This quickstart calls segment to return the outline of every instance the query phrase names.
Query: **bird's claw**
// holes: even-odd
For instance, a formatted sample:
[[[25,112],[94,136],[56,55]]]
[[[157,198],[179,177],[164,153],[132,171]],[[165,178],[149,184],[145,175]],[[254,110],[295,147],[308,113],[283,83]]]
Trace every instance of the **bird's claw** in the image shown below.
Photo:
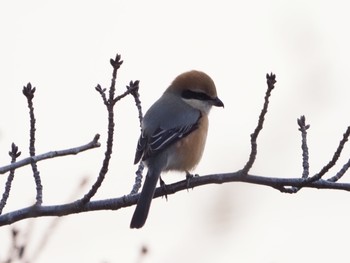
[[[198,177],[199,176],[198,174],[194,174],[194,175],[190,173],[187,171],[186,174],[187,190],[189,190],[190,186],[191,179],[194,177]]]
[[[167,190],[167,186],[164,181],[163,181],[161,177],[160,178],[160,187],[161,187],[163,191],[163,195],[166,199],[166,201],[168,201]]]

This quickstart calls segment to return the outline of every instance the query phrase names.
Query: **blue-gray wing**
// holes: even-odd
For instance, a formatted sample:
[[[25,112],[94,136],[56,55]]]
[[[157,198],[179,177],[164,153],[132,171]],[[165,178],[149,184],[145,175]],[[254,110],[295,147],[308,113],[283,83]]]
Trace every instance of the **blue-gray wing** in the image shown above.
[[[198,128],[198,124],[201,117],[200,113],[197,120],[195,123],[182,126],[176,127],[169,129],[160,128],[156,129],[154,133],[150,136],[148,136],[143,132],[142,132],[138,142],[134,163],[135,164],[139,162],[140,160],[145,161],[150,157],[155,155],[168,147],[180,139],[185,137]]]

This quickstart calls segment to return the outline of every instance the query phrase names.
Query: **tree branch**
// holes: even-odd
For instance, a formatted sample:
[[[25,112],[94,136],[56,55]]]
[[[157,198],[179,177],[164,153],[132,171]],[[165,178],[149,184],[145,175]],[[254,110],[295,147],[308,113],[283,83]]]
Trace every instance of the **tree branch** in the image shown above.
[[[14,177],[15,171],[16,170],[12,169],[11,170],[7,179],[4,192],[2,198],[0,202],[0,216],[2,213],[2,211],[5,206],[10,193],[12,182]],[[18,151],[18,148],[13,142],[11,146],[11,152],[10,150],[9,154],[11,158],[11,163],[15,163],[16,159],[22,154],[20,153],[22,152]]]
[[[255,161],[257,154],[257,138],[259,134],[263,127],[263,124],[265,120],[265,116],[267,112],[269,104],[269,98],[276,82],[276,78],[275,74],[271,73],[270,74],[266,74],[267,83],[268,87],[265,95],[263,108],[261,112],[258,120],[258,124],[254,131],[251,135],[251,152],[248,160],[242,171],[247,174],[252,167]]]
[[[35,127],[36,121],[35,117],[34,112],[33,100],[36,89],[35,87],[32,87],[31,83],[28,83],[28,85],[23,87],[23,93],[27,99],[28,106],[29,110],[30,122],[30,130],[29,149],[29,153],[31,157],[35,156],[35,135],[36,129]],[[41,181],[40,173],[37,167],[37,166],[36,162],[32,159],[30,164],[32,168],[34,180],[36,185],[36,205],[41,205],[43,201],[43,187]]]
[[[37,162],[52,158],[64,156],[69,155],[75,155],[81,152],[91,149],[100,147],[100,143],[98,142],[100,135],[96,134],[92,141],[84,145],[68,149],[52,151],[38,155],[26,158],[6,166],[0,167],[0,174],[4,174],[10,170],[14,170],[27,165],[31,163],[32,162]]]
[[[350,135],[350,126],[349,126],[346,131],[343,135],[343,137],[338,146],[331,160],[322,168],[320,172],[309,178],[308,177],[308,181],[316,181],[323,177],[329,170],[330,169],[335,165],[339,158],[344,147],[346,142],[347,142]]]
[[[106,89],[102,89],[100,85],[95,88],[100,94],[107,109],[108,117],[107,138],[105,156],[103,160],[101,168],[97,179],[88,192],[83,196],[84,197],[76,202],[80,203],[85,204],[89,202],[92,197],[96,194],[100,186],[101,186],[108,171],[109,164],[112,154],[113,145],[114,129],[115,125],[114,120],[114,107],[119,100],[130,94],[131,94],[135,97],[138,92],[139,85],[139,81],[131,82],[129,86],[127,86],[127,91],[120,95],[115,98],[116,85],[117,73],[119,69],[123,62],[120,55],[118,53],[114,59],[110,59],[110,63],[113,68],[112,76],[111,85],[108,92],[109,95],[107,100]]]
[[[164,195],[164,194],[171,195],[184,190],[201,186],[215,184],[222,184],[232,182],[238,182],[268,186],[276,189],[280,186],[285,187],[283,186],[310,188],[323,189],[333,189],[350,191],[350,183],[336,183],[325,180],[316,181],[305,184],[305,180],[302,178],[278,178],[258,176],[244,173],[243,171],[238,171],[234,173],[230,173],[216,174],[194,177],[190,181],[186,180],[167,185],[165,193],[164,189],[166,188],[158,187],[153,198],[158,198]],[[65,216],[85,212],[103,210],[118,210],[136,204],[140,194],[134,194],[115,198],[88,202],[83,205],[78,201],[61,205],[47,206],[31,206],[5,214],[0,216],[0,226],[9,225],[24,219],[48,216]]]
[[[105,156],[103,160],[101,168],[97,179],[88,192],[84,195],[82,199],[77,201],[83,204],[88,203],[92,197],[96,194],[99,188],[104,180],[105,176],[108,172],[109,162],[111,158],[113,145],[114,127],[115,126],[114,119],[114,107],[115,105],[114,98],[116,87],[115,88],[118,69],[119,69],[123,62],[120,55],[118,53],[115,59],[110,59],[110,64],[112,65],[113,69],[111,84],[109,91],[109,95],[108,100],[105,93],[107,89],[102,89],[100,85],[95,88],[100,94],[107,109],[108,119],[107,138]]]

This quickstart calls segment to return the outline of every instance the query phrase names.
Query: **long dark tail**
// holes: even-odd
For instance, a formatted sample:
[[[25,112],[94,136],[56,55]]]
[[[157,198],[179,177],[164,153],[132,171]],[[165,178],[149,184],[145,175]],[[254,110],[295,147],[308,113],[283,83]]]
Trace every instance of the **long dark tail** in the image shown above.
[[[157,172],[149,170],[148,170],[142,190],[135,210],[132,219],[131,218],[130,228],[140,228],[145,224],[149,211],[150,207],[154,194],[160,173],[161,172]]]

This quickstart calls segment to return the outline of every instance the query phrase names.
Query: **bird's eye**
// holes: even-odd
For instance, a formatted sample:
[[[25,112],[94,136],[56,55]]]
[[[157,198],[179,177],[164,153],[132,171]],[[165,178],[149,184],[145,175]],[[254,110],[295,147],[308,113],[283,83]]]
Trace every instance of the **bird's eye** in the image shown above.
[[[207,100],[211,100],[212,98],[206,94],[202,92],[198,92],[190,90],[184,90],[181,95],[182,98],[187,99],[193,99],[205,101]]]

